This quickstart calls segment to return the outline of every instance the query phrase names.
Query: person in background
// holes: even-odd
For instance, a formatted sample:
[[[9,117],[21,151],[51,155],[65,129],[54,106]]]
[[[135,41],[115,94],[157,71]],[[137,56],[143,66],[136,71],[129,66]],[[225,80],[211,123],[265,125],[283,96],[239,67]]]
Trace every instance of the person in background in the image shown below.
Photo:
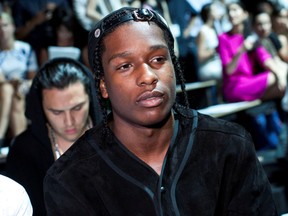
[[[217,15],[216,6],[212,3],[208,3],[202,7],[200,14],[203,21],[203,24],[200,30],[196,39],[196,43],[198,48],[199,70],[198,77],[200,81],[212,80],[216,80],[220,83],[222,79],[222,66],[221,61],[219,55],[217,51],[218,44],[218,37],[214,27],[214,23],[216,19],[218,19]]]
[[[53,28],[54,34],[53,32],[54,37],[53,42],[47,47],[41,49],[40,56],[40,65],[44,64],[47,60],[53,58],[49,54],[49,49],[52,47],[62,48],[65,50],[68,46],[70,51],[75,53],[75,55],[71,54],[71,58],[78,60],[85,64],[86,66],[90,66],[89,65],[87,54],[87,43],[84,49],[77,41],[77,35],[79,27],[76,21],[76,17],[74,15],[72,10],[68,10],[64,8],[58,7],[53,12],[53,17],[51,20],[51,25]],[[70,57],[65,53],[67,55],[61,54],[57,57]],[[76,57],[76,53],[78,53],[78,57]]]
[[[103,110],[103,121],[83,136],[56,161],[48,171],[44,180],[44,196],[48,215],[115,215],[119,216],[134,215],[235,215],[272,216],[276,215],[276,208],[272,197],[271,188],[262,166],[257,158],[251,137],[242,127],[236,124],[204,115],[190,109],[187,99],[181,104],[176,103],[176,76],[182,85],[182,89],[185,93],[185,86],[182,72],[175,54],[173,36],[165,20],[157,12],[148,9],[127,7],[111,13],[96,24],[89,34],[89,58]]]
[[[53,17],[53,11],[59,7],[66,8],[68,11],[71,7],[68,0],[14,0],[12,6],[11,4],[12,13],[15,23],[16,29],[15,33],[17,39],[25,41],[29,43],[36,52],[37,59],[39,59],[39,56],[41,48],[46,47],[52,42],[54,36],[53,33],[53,29],[50,22]]]
[[[219,43],[218,50],[223,66],[223,99],[229,102],[250,101],[258,99],[263,100],[280,100],[284,97],[287,84],[287,65],[278,63],[258,40],[251,28],[248,12],[242,3],[234,1],[228,4],[228,13],[230,21],[233,27],[229,32],[224,33],[219,36]],[[256,149],[275,149],[280,143],[279,135],[281,131],[282,125],[278,110],[275,110],[269,114],[261,113],[255,116],[251,116],[249,123],[250,131],[254,137]]]
[[[230,31],[222,34],[218,36],[219,42],[218,50],[223,66],[223,95],[225,100],[230,102],[245,101],[249,101],[259,99],[266,100],[278,98],[282,98],[284,95],[287,83],[287,68],[278,66],[265,48],[257,43],[257,39],[253,35],[251,38],[252,32],[249,26],[249,15],[242,3],[234,1],[228,4],[228,12],[230,21],[233,27]]]
[[[284,33],[286,31],[281,32],[284,27],[285,30],[285,26],[279,26],[280,30],[275,31],[273,28],[273,19],[274,21],[278,20],[277,15],[279,11],[278,5],[270,1],[264,1],[262,2],[261,2],[256,5],[256,9],[252,12],[252,24],[254,25],[254,29],[262,41],[263,37],[269,39],[270,42],[271,40],[273,46],[276,51],[277,55],[284,61],[288,63],[288,44],[287,39]],[[255,25],[255,18],[259,16],[261,20],[259,24]],[[269,47],[268,50],[271,55],[271,47]],[[267,42],[267,40],[266,39],[263,41]],[[283,24],[287,24],[284,21]],[[276,56],[273,53],[272,56]],[[287,26],[286,29],[288,29]]]
[[[179,61],[182,66],[184,72],[184,76],[187,83],[192,82],[198,81],[198,76],[197,78],[199,66],[198,62],[197,49],[195,38],[190,35],[190,28],[194,23],[199,13],[185,0],[181,1],[175,0],[168,0],[168,6],[171,20],[174,25],[174,29],[178,29],[177,34],[173,33],[177,41],[179,51],[178,58],[179,56]]]
[[[284,61],[288,63],[288,19],[288,8],[280,8],[276,7],[273,11],[272,16],[272,27],[273,31],[277,34],[282,46],[282,47],[279,51],[280,56],[282,59]]]
[[[288,42],[285,35],[280,34],[280,35],[277,34],[273,31],[272,26],[271,16],[265,10],[261,10],[261,8],[258,9],[253,15],[253,20],[252,18],[254,29],[259,38],[260,43],[262,44],[271,55],[277,64],[278,64],[283,67],[287,68],[288,58]],[[288,88],[286,87],[285,95],[284,96],[281,101],[281,105],[283,110],[287,112],[288,110]]]
[[[23,186],[22,186],[13,180],[5,176],[0,174],[0,215],[7,216],[32,216],[33,210],[29,197]]]
[[[11,146],[7,158],[5,170],[5,174],[22,185],[26,190],[31,200],[34,211],[34,215],[42,216],[46,214],[43,197],[43,180],[47,170],[85,131],[95,125],[101,117],[97,101],[92,74],[85,66],[77,61],[67,58],[56,58],[49,61],[42,66],[34,79],[29,93],[27,97],[27,103],[26,116],[31,122],[28,127],[23,133],[16,137]]]
[[[0,105],[0,147],[6,144],[8,140],[12,139],[26,129],[27,125],[27,121],[24,114],[25,108],[25,102],[26,94],[29,90],[31,83],[31,81],[35,75],[38,67],[36,56],[31,46],[27,43],[22,41],[16,40],[14,35],[15,31],[15,28],[12,16],[7,12],[2,11],[0,14]]]
[[[281,52],[284,45],[284,44],[281,43],[281,39],[279,37],[272,29],[272,25],[271,16],[265,11],[260,9],[256,11],[255,11],[252,17],[252,20],[253,28],[258,37],[259,42],[261,43],[274,59],[274,60],[280,64],[287,64],[284,60],[285,60],[285,56],[281,54],[283,54],[283,52]],[[287,51],[288,48],[287,45],[286,47],[284,47]],[[284,43],[287,44],[287,41]]]

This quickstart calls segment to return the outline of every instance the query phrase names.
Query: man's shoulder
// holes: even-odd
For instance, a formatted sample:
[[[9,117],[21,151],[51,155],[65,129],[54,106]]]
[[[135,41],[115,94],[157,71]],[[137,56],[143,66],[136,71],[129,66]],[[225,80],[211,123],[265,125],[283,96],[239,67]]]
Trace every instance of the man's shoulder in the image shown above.
[[[237,157],[240,152],[246,152],[246,154],[254,154],[254,144],[252,138],[250,134],[243,126],[236,123],[221,119],[216,118],[206,115],[198,113],[198,123],[195,135],[194,149],[198,149],[195,151],[209,151],[212,155],[220,152],[225,153],[229,152],[229,154],[233,154]]]
[[[234,122],[229,121],[222,119],[216,118],[206,115],[199,113],[198,112],[199,120],[198,127],[198,131],[217,132],[225,134],[236,135],[243,136],[246,132],[245,128],[242,126]]]
[[[97,157],[97,153],[93,147],[92,145],[96,145],[95,138],[96,134],[97,136],[97,131],[95,131],[95,128],[93,128],[87,131],[86,131],[84,135],[77,140],[59,159],[57,159],[47,172],[47,175],[53,176],[53,178],[58,178],[61,176],[65,176],[65,172],[71,173],[71,170],[76,170],[80,166],[81,166],[86,163],[88,164],[92,157],[93,158]],[[90,143],[93,142],[93,144]]]
[[[194,109],[188,109],[184,107],[180,106],[181,107],[177,107],[178,112],[182,118],[182,123],[184,124],[188,123],[189,124],[197,122],[196,125],[198,131],[202,130],[203,131],[219,132],[223,133],[236,134],[242,134],[246,131],[245,130],[242,126],[236,123],[221,119],[212,117],[208,115],[202,114],[198,112]],[[194,120],[197,119],[196,121]]]
[[[214,136],[229,136],[233,135],[238,136],[243,138],[247,138],[248,133],[247,132],[244,128],[244,127],[236,123],[221,119],[212,117],[208,115],[202,114],[198,112],[194,109],[188,109],[182,106],[176,108],[177,110],[177,115],[180,120],[180,121],[184,128],[186,128],[187,129],[191,127],[189,125],[193,125],[192,128],[196,129],[198,133],[199,132],[202,132],[203,135],[204,131],[206,135],[210,134]]]
[[[27,129],[17,136],[11,141],[10,147],[10,151],[13,150],[18,149],[16,150],[22,151],[28,148],[30,149],[36,147],[34,146],[39,144],[39,143],[37,139],[35,137],[31,132],[29,129]]]

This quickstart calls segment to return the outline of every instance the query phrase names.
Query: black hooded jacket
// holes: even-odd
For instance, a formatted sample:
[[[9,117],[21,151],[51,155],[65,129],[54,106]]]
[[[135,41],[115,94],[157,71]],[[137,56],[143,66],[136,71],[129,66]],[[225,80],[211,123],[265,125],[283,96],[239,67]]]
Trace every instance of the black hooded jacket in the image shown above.
[[[46,215],[43,197],[43,180],[47,170],[53,164],[54,160],[51,144],[48,134],[46,123],[46,119],[42,108],[41,95],[41,91],[38,90],[36,81],[37,77],[37,74],[31,86],[31,89],[27,97],[26,116],[30,122],[28,129],[18,136],[11,145],[7,159],[5,174],[19,183],[25,188],[31,200],[33,208],[33,215]],[[94,82],[92,81],[90,92],[94,93],[90,97],[90,115],[93,125],[96,125],[101,120],[102,116],[96,93]],[[92,80],[93,77],[90,71],[85,67],[83,67],[85,72]]]
[[[49,169],[44,180],[44,195],[48,216],[83,216],[188,216],[276,216],[277,214],[271,191],[270,185],[263,168],[256,156],[254,146],[251,137],[244,128],[236,124],[197,113],[195,110],[179,109],[174,115],[175,121],[174,130],[168,151],[163,162],[162,170],[160,175],[126,148],[114,135],[112,131],[110,136],[105,136],[102,131],[105,125],[98,125],[84,135],[54,163]]]

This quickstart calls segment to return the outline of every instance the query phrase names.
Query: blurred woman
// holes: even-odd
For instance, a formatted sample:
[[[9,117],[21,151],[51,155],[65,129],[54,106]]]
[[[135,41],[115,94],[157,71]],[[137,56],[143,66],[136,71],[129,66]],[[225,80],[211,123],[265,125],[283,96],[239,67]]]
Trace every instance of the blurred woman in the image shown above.
[[[226,100],[231,102],[242,101],[249,101],[257,99],[268,100],[266,99],[281,98],[284,96],[287,81],[287,67],[280,67],[275,62],[270,54],[266,51],[264,47],[260,45],[256,42],[255,38],[251,37],[251,31],[247,31],[249,14],[248,13],[240,2],[233,2],[228,5],[228,15],[233,28],[228,32],[224,33],[219,36],[219,45],[218,49],[223,67],[223,93]]]
[[[34,52],[29,44],[22,41],[16,40],[14,36],[15,28],[12,17],[9,13],[3,11],[0,15],[0,105],[0,148],[7,137],[9,131],[9,138],[13,138],[23,131],[24,131],[27,125],[27,121],[24,114],[25,106],[25,97],[28,90],[29,90],[32,78],[35,76],[38,65],[37,64],[37,60]]]
[[[288,9],[286,8],[277,8],[273,11],[272,16],[272,25],[273,31],[277,34],[280,41],[282,45],[282,47],[280,50],[280,57],[286,62],[288,62]]]
[[[209,3],[203,6],[200,14],[204,24],[203,25],[200,30],[196,40],[198,49],[199,68],[199,72],[198,77],[201,81],[209,80],[213,80],[222,81],[222,68],[221,61],[219,55],[216,50],[218,46],[219,42],[218,41],[217,34],[214,28],[214,22],[217,17],[217,13],[215,5],[213,3]]]
[[[250,101],[258,99],[265,100],[280,98],[284,96],[287,83],[287,65],[282,65],[278,64],[267,50],[259,42],[257,36],[253,35],[250,27],[249,16],[243,5],[239,2],[233,2],[228,5],[228,15],[233,28],[228,32],[224,33],[219,36],[219,52],[223,67],[223,95],[226,100],[230,102],[243,101]],[[254,130],[250,132],[255,136],[255,141],[257,149],[274,148],[280,143],[279,138],[282,123],[281,122],[277,110],[268,114],[262,113],[252,117],[250,124]]]
[[[77,36],[76,32],[78,31],[78,26],[74,15],[72,10],[68,10],[64,8],[58,7],[53,13],[53,17],[51,21],[53,27],[53,31],[55,36],[52,43],[45,47],[41,49],[39,61],[41,65],[49,59],[53,59],[53,56],[49,55],[49,49],[54,48],[60,48],[56,50],[59,51],[60,49],[64,53],[56,53],[56,57],[70,57],[77,60],[83,61],[87,67],[88,65],[88,59],[85,55],[87,51],[86,46],[81,45],[78,43]],[[69,48],[70,49],[64,49]]]

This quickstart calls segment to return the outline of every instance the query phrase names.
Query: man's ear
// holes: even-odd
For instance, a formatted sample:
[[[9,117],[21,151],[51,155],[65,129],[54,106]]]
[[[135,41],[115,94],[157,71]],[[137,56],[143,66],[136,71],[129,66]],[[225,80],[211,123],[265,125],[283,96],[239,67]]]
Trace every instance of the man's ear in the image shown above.
[[[103,98],[108,98],[109,96],[107,91],[106,86],[104,79],[101,79],[100,82],[100,87],[99,85],[101,93],[101,94]]]

